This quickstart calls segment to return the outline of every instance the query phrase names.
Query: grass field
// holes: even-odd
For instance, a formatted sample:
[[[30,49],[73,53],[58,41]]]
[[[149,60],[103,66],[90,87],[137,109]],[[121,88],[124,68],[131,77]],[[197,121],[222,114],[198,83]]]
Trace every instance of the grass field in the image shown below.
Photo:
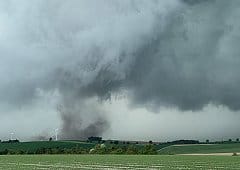
[[[62,149],[67,148],[65,149],[72,148],[78,146],[83,148],[87,148],[89,149],[95,146],[95,144],[83,142],[77,141],[50,141],[52,142],[46,141],[35,141],[33,142],[29,142],[11,143],[0,143],[0,151],[4,151],[5,149],[12,150],[21,150],[32,153],[36,151],[37,149],[42,148],[58,148]]]
[[[0,156],[0,169],[5,170],[11,169],[14,170],[50,169],[97,169],[101,170],[118,169],[139,169],[137,170],[146,169],[177,170],[177,169],[188,170],[202,169],[204,170],[208,169],[217,170],[221,169],[234,170],[240,170],[240,157],[212,156],[165,156],[157,155],[153,156],[133,155],[68,155],[10,155],[8,156]]]
[[[204,154],[213,153],[227,153],[240,152],[240,143],[233,143],[231,144],[221,144],[203,145],[174,145],[163,148],[159,150],[159,154],[167,155],[178,154],[184,154],[201,153],[206,153]]]

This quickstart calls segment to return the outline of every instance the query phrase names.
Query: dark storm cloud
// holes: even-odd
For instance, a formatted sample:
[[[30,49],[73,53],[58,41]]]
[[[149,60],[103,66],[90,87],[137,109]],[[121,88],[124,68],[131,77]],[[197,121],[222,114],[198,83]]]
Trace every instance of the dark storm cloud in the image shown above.
[[[161,16],[155,15],[153,25],[148,35],[143,38],[139,46],[130,52],[126,49],[122,49],[116,58],[117,65],[122,65],[126,64],[125,59],[134,58],[128,63],[128,67],[123,71],[124,77],[117,77],[118,73],[114,68],[112,71],[111,67],[116,67],[115,63],[108,63],[99,69],[94,79],[84,88],[84,92],[99,96],[110,96],[111,93],[121,88],[129,90],[132,98],[132,103],[138,105],[144,105],[157,108],[162,105],[177,107],[182,110],[198,110],[210,103],[218,105],[224,105],[233,110],[238,110],[240,107],[238,102],[240,98],[238,87],[239,80],[238,73],[239,73],[238,64],[240,60],[238,56],[240,52],[236,45],[227,43],[235,43],[234,35],[239,33],[236,29],[240,26],[233,17],[239,16],[238,9],[239,3],[234,1],[206,1],[202,4],[200,0],[196,6],[187,7],[172,13],[165,22],[164,29],[161,29],[163,23],[157,21]],[[106,51],[97,53],[97,55],[105,55]],[[94,51],[93,55],[96,55]]]
[[[227,1],[223,0],[213,1],[208,0],[200,1],[183,0],[163,1],[103,1],[79,1],[73,0],[69,1],[55,0],[48,1],[38,0],[31,2],[24,0],[20,2],[13,0],[9,1],[1,1],[0,14],[0,51],[2,58],[0,73],[2,81],[0,85],[2,103],[6,102],[17,106],[30,103],[36,96],[36,89],[48,91],[58,89],[62,99],[59,104],[62,108],[60,114],[63,121],[63,136],[67,138],[85,137],[89,134],[94,135],[100,134],[109,126],[106,118],[101,116],[101,107],[95,105],[101,104],[102,100],[110,100],[112,95],[118,95],[126,90],[132,106],[143,106],[155,110],[162,106],[176,107],[182,110],[198,110],[209,104],[223,105],[233,110],[239,110],[240,89],[239,66],[240,61],[239,34],[240,23],[238,23],[240,2],[232,0]],[[95,100],[92,105],[86,104],[87,100]]]
[[[133,92],[133,99],[134,103],[157,105],[169,105],[176,106],[183,110],[194,110],[203,108],[207,104],[211,103],[219,105],[224,105],[234,110],[238,110],[240,106],[238,102],[240,98],[238,86],[240,80],[238,75],[240,71],[237,66],[240,61],[239,57],[240,51],[235,44],[237,40],[233,37],[238,36],[238,32],[239,24],[232,18],[240,15],[237,10],[240,4],[235,1],[218,1],[214,3],[202,4],[199,6],[188,8],[182,12],[172,16],[163,33],[156,32],[156,37],[141,49],[140,47],[140,53],[138,53],[128,80],[132,86]]]

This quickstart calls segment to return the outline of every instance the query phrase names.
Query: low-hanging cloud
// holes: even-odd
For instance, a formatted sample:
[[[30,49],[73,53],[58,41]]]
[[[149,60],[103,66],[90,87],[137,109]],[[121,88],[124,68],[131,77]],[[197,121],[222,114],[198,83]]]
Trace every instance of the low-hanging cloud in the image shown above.
[[[38,0],[29,1],[3,0],[0,4],[0,47],[1,61],[0,75],[1,79],[0,88],[0,100],[2,105],[6,103],[15,106],[31,104],[36,96],[36,89],[47,91],[59,90],[61,97],[58,110],[63,121],[62,134],[64,138],[78,138],[101,134],[108,126],[107,118],[103,117],[101,105],[102,100],[110,100],[113,94],[117,95],[127,91],[127,96],[133,107],[145,107],[155,110],[162,106],[175,107],[181,110],[199,110],[208,104],[223,105],[233,110],[239,110],[240,90],[238,86],[240,81],[239,76],[240,49],[238,48],[239,38],[238,34],[240,25],[237,21],[240,15],[239,8],[240,2],[232,0],[226,1],[222,0],[216,1],[205,0],[199,1],[184,0],[158,1],[153,0],[109,1],[105,0],[101,1],[93,0],[88,1]],[[86,102],[94,100],[91,105]]]

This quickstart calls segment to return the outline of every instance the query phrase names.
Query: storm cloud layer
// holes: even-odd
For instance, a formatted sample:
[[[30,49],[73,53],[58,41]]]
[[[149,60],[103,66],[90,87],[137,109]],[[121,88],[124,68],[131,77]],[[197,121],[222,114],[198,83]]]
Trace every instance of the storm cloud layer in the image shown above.
[[[232,110],[239,110],[240,92],[239,86],[240,80],[240,60],[239,35],[240,23],[238,23],[240,2],[236,0],[200,0],[196,1],[186,0],[125,0],[109,1],[85,0],[81,1],[75,0],[35,0],[31,1],[25,0],[0,0],[0,54],[1,58],[0,69],[0,106],[13,109],[32,104],[40,91],[49,92],[58,92],[60,99],[57,108],[62,120],[62,138],[80,138],[88,136],[101,134],[110,124],[104,114],[105,110],[101,106],[101,101],[112,100],[112,96],[126,95],[132,107],[145,107],[154,112],[162,106],[167,107],[173,107],[184,111],[189,110],[193,111],[200,110],[209,104],[225,106]]]

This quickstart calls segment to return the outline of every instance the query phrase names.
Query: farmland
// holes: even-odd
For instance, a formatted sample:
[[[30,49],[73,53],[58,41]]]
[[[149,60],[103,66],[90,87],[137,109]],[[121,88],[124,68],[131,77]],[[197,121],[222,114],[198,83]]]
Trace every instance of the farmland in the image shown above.
[[[90,149],[95,148],[98,143],[94,142],[78,141],[34,141],[32,142],[28,142],[6,143],[0,143],[0,154],[41,154],[48,153],[52,154],[75,153],[89,153]],[[164,143],[151,145],[158,151],[153,154],[167,155],[186,154],[194,154],[225,153],[233,153],[235,152],[240,153],[240,143],[236,143],[232,142],[233,143],[215,144],[170,144]],[[133,149],[134,152],[131,154],[148,154],[140,152],[148,145],[146,144],[137,144],[133,143],[127,144],[117,143],[119,144],[113,144],[109,142],[105,142],[106,148],[109,151],[104,150],[100,150],[99,154],[123,154],[127,152],[119,152],[120,150],[129,149],[127,148]],[[76,149],[81,149],[85,152],[76,152]],[[44,150],[45,148],[45,152],[39,152]],[[74,152],[68,152],[75,150]],[[9,152],[4,152],[7,150]],[[22,151],[22,153],[19,152]]]
[[[95,142],[83,141],[35,141],[31,142],[9,142],[11,143],[4,142],[0,143],[0,155],[13,154],[85,154],[90,153],[90,149],[91,150],[91,154],[157,154],[157,150],[162,148],[166,146],[166,145],[141,144],[131,143],[119,143],[115,143],[108,141]]]
[[[174,145],[163,148],[159,150],[159,154],[166,155],[183,154],[187,154],[200,153],[204,154],[215,153],[229,153],[240,152],[240,143],[230,143],[226,144],[209,144],[203,145],[199,144],[193,145]]]
[[[23,170],[38,169],[102,169],[161,169],[165,170],[184,169],[221,169],[235,170],[239,169],[240,165],[240,157],[213,156],[168,156],[154,155],[150,156],[138,155],[20,155],[10,155],[6,156],[0,156],[0,169],[8,170],[9,169]]]
[[[240,166],[240,156],[212,156],[180,155],[178,154],[213,153],[227,153],[240,152],[240,143],[218,144],[196,144],[174,145],[161,147],[165,145],[156,145],[159,155],[116,155],[106,154],[102,155],[94,154],[37,154],[33,155],[30,153],[35,151],[39,148],[56,148],[69,149],[77,146],[88,149],[93,147],[97,144],[79,141],[37,141],[35,142],[5,143],[0,143],[0,150],[8,149],[12,150],[16,150],[20,149],[28,152],[28,154],[18,155],[4,155],[0,156],[0,170],[17,169],[23,170],[38,169],[84,169],[88,170],[93,169],[133,169],[153,169],[171,170],[180,169],[184,170],[205,169],[210,169],[215,170],[219,169],[238,170]],[[134,146],[141,148],[143,145],[137,144]],[[117,144],[120,148],[123,145]],[[107,142],[106,145],[110,145]]]
[[[65,149],[69,149],[73,148],[77,146],[78,147],[89,149],[95,146],[95,144],[85,142],[75,141],[50,141],[52,142],[46,141],[36,141],[32,142],[28,142],[10,143],[0,143],[0,151],[3,151],[7,149],[10,150],[20,150],[24,151],[28,153],[34,153],[37,149],[44,148],[56,148]]]

